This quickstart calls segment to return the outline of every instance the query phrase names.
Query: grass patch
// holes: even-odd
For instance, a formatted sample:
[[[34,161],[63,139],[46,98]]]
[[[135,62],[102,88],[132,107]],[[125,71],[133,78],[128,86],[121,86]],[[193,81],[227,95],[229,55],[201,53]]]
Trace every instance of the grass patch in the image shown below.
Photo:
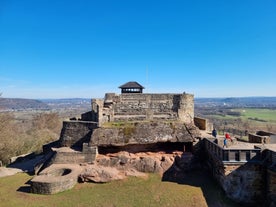
[[[171,125],[182,123],[184,123],[178,120],[164,120],[152,121],[148,120],[145,120],[141,121],[121,121],[107,122],[103,123],[102,127],[111,128],[116,128],[131,127],[135,126],[140,123],[150,123],[152,124],[163,123]]]
[[[242,112],[241,113],[242,117],[246,119],[261,120],[263,120],[269,122],[276,122],[276,110],[270,109],[259,109],[248,108],[244,109],[237,109],[236,111]]]
[[[153,207],[166,207],[164,206],[179,207],[215,206],[224,202],[223,206],[230,207],[234,205],[226,199],[220,189],[216,184],[212,183],[210,179],[201,174],[187,177],[187,183],[179,184],[171,182],[162,182],[160,176],[156,174],[150,174],[148,178],[146,179],[131,177],[126,180],[113,182],[104,184],[85,183],[76,185],[73,189],[53,195],[37,195],[24,192],[29,186],[25,184],[32,177],[23,173],[3,178],[0,178],[0,200],[1,206],[10,207],[20,206],[37,207],[66,207],[86,207],[90,206],[97,207],[113,207],[117,206],[122,207],[142,207],[146,206]]]
[[[241,116],[223,115],[210,115],[210,117],[223,120],[234,120],[238,118],[240,118],[243,120],[247,120],[258,121],[258,120],[262,121],[271,122],[275,122],[276,124],[276,110],[272,109],[266,109],[248,108],[244,108],[242,109],[232,109],[233,112],[240,112],[241,114]]]

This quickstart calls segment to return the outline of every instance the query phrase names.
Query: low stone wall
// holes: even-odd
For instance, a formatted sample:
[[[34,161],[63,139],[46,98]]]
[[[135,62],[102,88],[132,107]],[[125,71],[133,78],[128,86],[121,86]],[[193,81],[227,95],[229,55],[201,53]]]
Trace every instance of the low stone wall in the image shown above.
[[[256,143],[269,144],[270,142],[270,137],[268,136],[263,136],[255,134],[248,134],[248,138],[250,143]]]
[[[81,173],[81,169],[77,164],[76,166],[70,165],[51,165],[51,166],[42,171],[39,175],[34,177],[31,181],[31,191],[32,193],[41,194],[53,194],[67,190],[73,188],[74,186],[77,182],[78,181],[78,177]]]
[[[213,124],[211,123],[206,119],[198,117],[194,117],[194,124],[201,130],[212,131],[213,127]]]
[[[265,131],[258,131],[257,130],[256,135],[263,136],[267,136],[276,135],[274,133]]]
[[[51,159],[51,163],[58,164],[74,164],[87,163],[91,163],[95,160],[98,153],[98,150],[96,146],[89,146],[88,143],[84,143],[83,146],[83,150],[81,151],[72,150],[72,149],[65,147],[61,148],[53,149],[55,153],[52,157]]]
[[[57,164],[68,164],[70,163],[75,164],[84,163],[85,161],[85,156],[82,152],[78,152],[76,151],[74,152],[56,152],[52,159],[52,163]]]

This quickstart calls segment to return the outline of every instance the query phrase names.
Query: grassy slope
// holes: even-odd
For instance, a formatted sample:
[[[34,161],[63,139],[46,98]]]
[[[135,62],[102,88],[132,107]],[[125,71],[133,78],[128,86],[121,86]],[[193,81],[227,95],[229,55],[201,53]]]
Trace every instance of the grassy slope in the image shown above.
[[[0,206],[10,207],[13,206],[44,207],[48,206],[55,207],[60,207],[64,206],[69,207],[86,207],[90,206],[97,207],[109,207],[113,206],[126,207],[142,207],[146,206],[153,207],[161,207],[166,206],[177,207],[218,206],[233,207],[235,205],[225,198],[218,186],[201,174],[187,177],[183,184],[179,184],[171,182],[162,182],[159,175],[151,174],[148,179],[135,178],[131,177],[123,181],[115,181],[110,183],[102,184],[85,183],[76,185],[73,189],[54,195],[39,195],[27,193],[25,192],[29,190],[29,185],[26,184],[31,177],[25,174],[16,174],[18,175],[8,177],[0,178]]]

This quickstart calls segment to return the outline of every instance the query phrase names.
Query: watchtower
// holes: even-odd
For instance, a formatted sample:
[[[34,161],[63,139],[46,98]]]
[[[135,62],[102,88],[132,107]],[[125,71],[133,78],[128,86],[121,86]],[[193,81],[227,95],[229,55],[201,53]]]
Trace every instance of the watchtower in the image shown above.
[[[132,82],[128,82],[118,87],[121,88],[121,92],[122,94],[125,93],[143,93],[143,91],[144,87],[138,83],[134,81],[130,81]]]

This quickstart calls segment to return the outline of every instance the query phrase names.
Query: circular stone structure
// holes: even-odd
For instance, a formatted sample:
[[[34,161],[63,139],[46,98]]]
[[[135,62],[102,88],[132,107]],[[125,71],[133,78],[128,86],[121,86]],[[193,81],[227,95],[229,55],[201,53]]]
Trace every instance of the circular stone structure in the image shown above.
[[[31,180],[31,191],[32,193],[41,194],[53,194],[67,190],[73,188],[75,184],[76,184],[78,180],[78,176],[81,174],[82,170],[80,166],[78,165],[55,164],[54,164],[49,167],[45,169],[38,175]]]

